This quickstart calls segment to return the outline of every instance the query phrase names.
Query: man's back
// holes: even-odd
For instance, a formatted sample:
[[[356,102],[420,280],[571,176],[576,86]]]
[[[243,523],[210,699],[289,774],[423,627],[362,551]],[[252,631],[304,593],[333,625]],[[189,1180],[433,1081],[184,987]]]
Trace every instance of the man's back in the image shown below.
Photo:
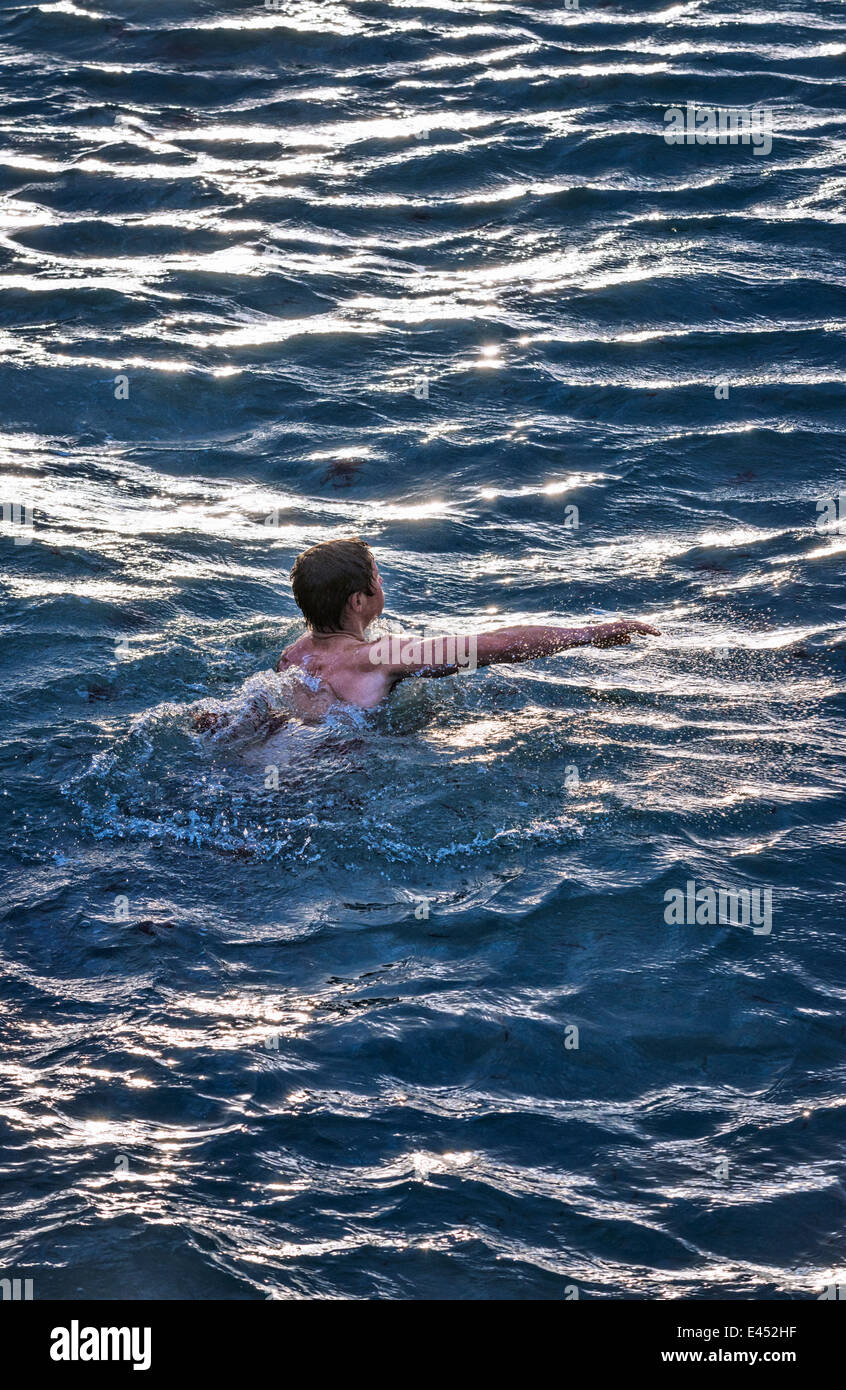
[[[394,682],[384,667],[371,663],[367,657],[373,644],[352,634],[341,633],[321,634],[307,632],[283,652],[277,665],[278,672],[298,667],[304,677],[295,684],[294,697],[297,715],[312,722],[321,720],[333,703],[342,702],[366,709],[373,708],[381,702]]]

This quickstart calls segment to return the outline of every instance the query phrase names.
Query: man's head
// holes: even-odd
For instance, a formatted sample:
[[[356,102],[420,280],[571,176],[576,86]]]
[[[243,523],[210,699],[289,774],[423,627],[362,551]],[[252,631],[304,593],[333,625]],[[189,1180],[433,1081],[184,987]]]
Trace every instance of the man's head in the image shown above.
[[[295,599],[311,629],[317,632],[339,631],[350,624],[366,626],[383,611],[384,596],[376,562],[368,545],[358,537],[345,539],[323,542],[303,551],[295,561],[290,576]]]

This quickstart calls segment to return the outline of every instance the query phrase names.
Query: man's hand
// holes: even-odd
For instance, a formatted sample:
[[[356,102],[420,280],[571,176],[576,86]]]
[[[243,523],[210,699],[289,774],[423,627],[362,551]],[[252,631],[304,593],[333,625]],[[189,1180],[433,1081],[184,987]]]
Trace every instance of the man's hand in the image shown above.
[[[630,643],[632,633],[638,634],[661,635],[658,630],[644,623],[634,620],[629,620],[616,623],[602,625],[596,629],[597,634],[591,644],[600,648],[606,648]]]

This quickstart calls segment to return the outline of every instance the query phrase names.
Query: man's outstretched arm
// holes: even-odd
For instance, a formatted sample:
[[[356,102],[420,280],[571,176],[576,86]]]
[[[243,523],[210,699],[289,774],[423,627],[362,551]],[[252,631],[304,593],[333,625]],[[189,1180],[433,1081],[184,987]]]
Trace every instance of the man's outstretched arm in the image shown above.
[[[519,626],[481,634],[477,638],[477,665],[520,662],[555,653],[573,647],[589,645],[608,647],[631,643],[631,633],[660,635],[657,629],[638,621],[629,620],[579,628]]]
[[[399,637],[383,638],[367,647],[367,658],[373,666],[383,666],[396,680],[411,675],[435,677],[453,674],[468,667],[528,661],[579,646],[610,647],[630,643],[632,634],[661,635],[655,628],[634,619],[580,628],[568,628],[548,626],[515,626],[480,634],[455,634],[438,638],[410,639]]]

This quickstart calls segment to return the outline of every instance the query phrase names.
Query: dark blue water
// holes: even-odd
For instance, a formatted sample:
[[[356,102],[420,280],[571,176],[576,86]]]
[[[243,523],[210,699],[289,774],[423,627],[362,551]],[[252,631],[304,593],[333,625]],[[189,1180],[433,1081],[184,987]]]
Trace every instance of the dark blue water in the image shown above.
[[[0,396],[3,406],[2,695],[2,1078],[0,1274],[33,1277],[35,1298],[92,1298],[813,1298],[844,1274],[844,653],[846,280],[844,7],[833,0],[562,5],[491,0],[282,0],[281,5],[65,0],[0,11]],[[664,630],[660,640],[400,687],[383,711],[215,742],[193,736],[193,702],[285,705],[285,685],[266,673],[301,626],[285,576],[300,548],[354,531],[375,547],[392,622],[425,629],[640,616]],[[663,112],[686,102],[771,111],[773,147],[667,145]],[[664,922],[666,892],[696,886],[772,893],[771,928]]]

